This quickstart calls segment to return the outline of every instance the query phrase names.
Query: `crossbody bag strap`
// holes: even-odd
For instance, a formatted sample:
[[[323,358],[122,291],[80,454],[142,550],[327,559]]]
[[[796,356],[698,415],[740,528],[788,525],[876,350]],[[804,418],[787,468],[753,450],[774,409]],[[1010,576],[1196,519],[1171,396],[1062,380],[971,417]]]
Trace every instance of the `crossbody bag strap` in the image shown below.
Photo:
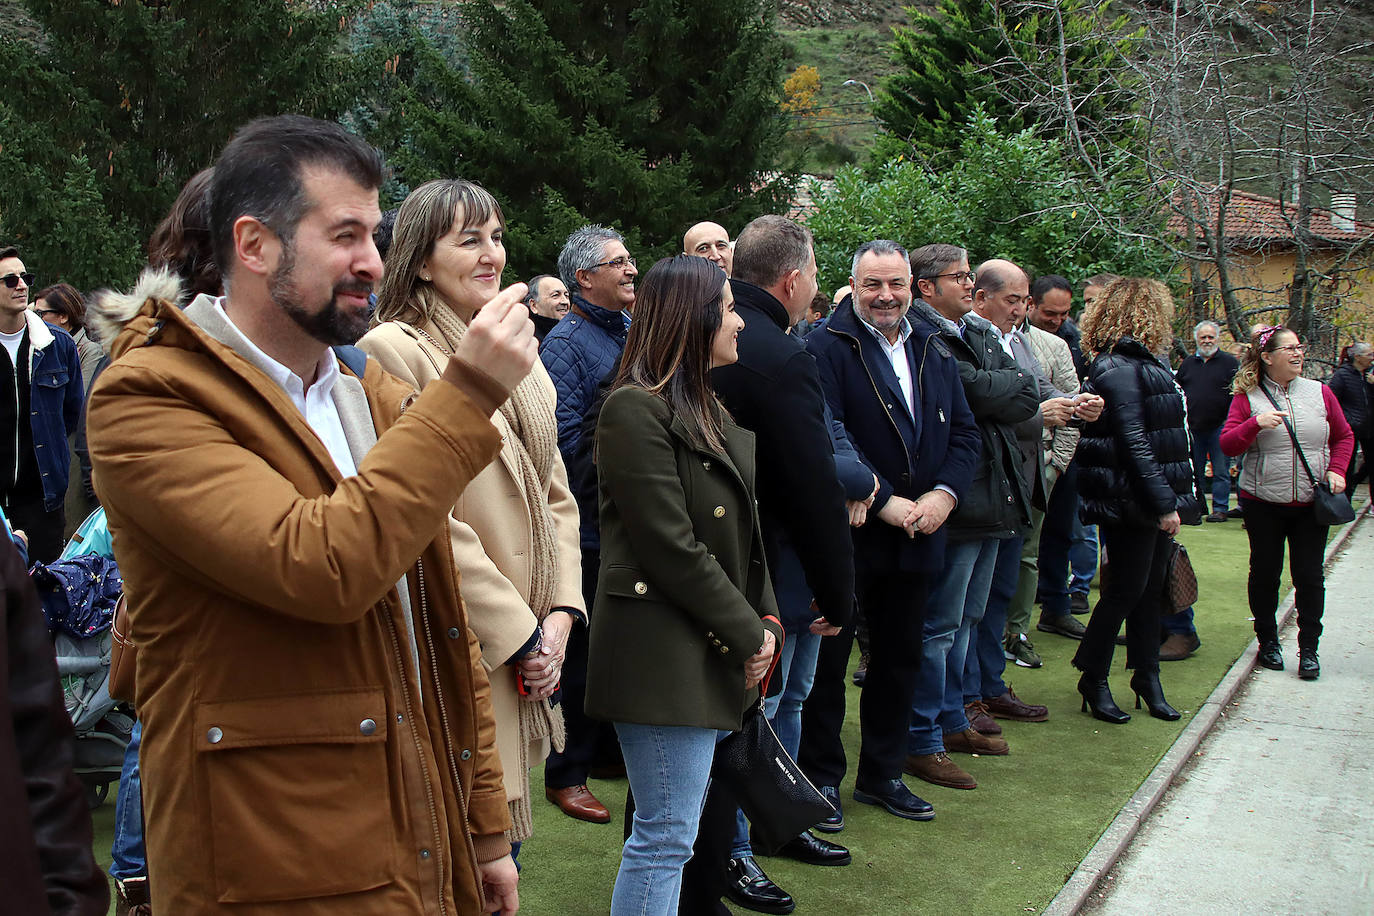
[[[1287,416],[1283,416],[1282,420],[1293,442],[1296,451],[1311,483],[1317,487],[1318,482],[1306,458],[1297,436],[1295,430]],[[1273,395],[1265,386],[1262,379],[1258,384],[1277,411],[1282,412],[1282,409]]]

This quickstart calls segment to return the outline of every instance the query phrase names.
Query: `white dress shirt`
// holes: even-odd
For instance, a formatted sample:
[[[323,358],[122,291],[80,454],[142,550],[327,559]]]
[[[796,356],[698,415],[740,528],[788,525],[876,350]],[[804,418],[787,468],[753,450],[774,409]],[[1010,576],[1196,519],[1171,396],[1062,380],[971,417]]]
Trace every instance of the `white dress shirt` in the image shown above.
[[[326,349],[318,364],[315,382],[306,390],[302,379],[288,368],[265,353],[236,327],[223,308],[223,298],[214,300],[214,306],[239,339],[234,349],[238,350],[283,389],[324,445],[343,477],[356,476],[357,470],[333,396],[333,389],[340,376],[337,357],[332,349]]]
[[[897,378],[905,400],[905,406],[910,417],[915,418],[916,414],[914,403],[914,387],[910,364],[905,349],[905,344],[912,332],[911,326],[904,316],[901,320],[898,340],[895,344],[890,342],[884,333],[880,331],[867,322],[860,319],[862,325],[872,333],[889,361]]]

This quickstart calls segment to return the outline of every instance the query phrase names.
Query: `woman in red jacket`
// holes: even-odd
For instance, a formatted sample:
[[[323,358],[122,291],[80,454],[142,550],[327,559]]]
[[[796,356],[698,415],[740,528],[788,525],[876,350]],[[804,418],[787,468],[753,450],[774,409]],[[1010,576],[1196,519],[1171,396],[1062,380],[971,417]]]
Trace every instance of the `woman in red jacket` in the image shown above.
[[[1323,555],[1329,527],[1318,523],[1312,511],[1316,482],[1325,482],[1335,494],[1345,490],[1344,469],[1349,465],[1354,437],[1334,394],[1325,384],[1301,377],[1304,349],[1295,332],[1279,327],[1268,326],[1257,329],[1233,383],[1233,400],[1221,437],[1222,450],[1229,456],[1245,455],[1239,482],[1241,504],[1251,547],[1248,594],[1256,635],[1260,644],[1259,665],[1283,671],[1284,663],[1277,632],[1276,617],[1281,570],[1287,542],[1299,627],[1299,677],[1312,681],[1321,675],[1317,649],[1324,605]]]

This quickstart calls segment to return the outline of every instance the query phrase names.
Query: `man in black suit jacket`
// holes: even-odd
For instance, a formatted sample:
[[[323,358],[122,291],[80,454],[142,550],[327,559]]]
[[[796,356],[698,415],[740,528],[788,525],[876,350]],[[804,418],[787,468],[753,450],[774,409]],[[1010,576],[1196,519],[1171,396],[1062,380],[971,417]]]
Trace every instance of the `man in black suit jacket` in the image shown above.
[[[735,243],[731,284],[736,310],[746,322],[738,337],[738,362],[712,371],[713,386],[737,423],[756,434],[757,497],[765,549],[775,586],[785,558],[798,557],[817,611],[800,618],[783,610],[787,632],[775,678],[811,683],[819,641],[850,622],[854,605],[853,560],[845,493],[837,476],[833,440],[815,361],[788,329],[801,319],[817,290],[817,269],[810,233],[797,223],[780,216],[762,216],[743,228]],[[783,912],[791,900],[759,870],[744,837],[738,836],[727,858],[728,895],[739,905]],[[811,864],[842,865],[851,861],[847,850],[807,832],[785,846],[780,854]]]

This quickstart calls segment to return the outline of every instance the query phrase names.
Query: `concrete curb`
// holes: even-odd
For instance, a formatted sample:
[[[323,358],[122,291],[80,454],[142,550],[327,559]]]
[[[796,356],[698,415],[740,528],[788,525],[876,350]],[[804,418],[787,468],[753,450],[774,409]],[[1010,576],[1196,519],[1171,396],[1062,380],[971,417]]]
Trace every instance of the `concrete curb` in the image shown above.
[[[1141,826],[1210,731],[1224,715],[1226,708],[1254,667],[1258,651],[1258,642],[1253,639],[1163,757],[1120,811],[1059,892],[1042,912],[1044,916],[1076,916],[1107,873],[1125,851],[1138,832]],[[1328,567],[1354,531],[1374,510],[1374,502],[1363,507],[1353,522],[1344,526],[1329,543],[1325,554],[1324,567]],[[1290,620],[1294,610],[1294,594],[1290,591],[1279,608],[1278,616],[1280,633]]]

